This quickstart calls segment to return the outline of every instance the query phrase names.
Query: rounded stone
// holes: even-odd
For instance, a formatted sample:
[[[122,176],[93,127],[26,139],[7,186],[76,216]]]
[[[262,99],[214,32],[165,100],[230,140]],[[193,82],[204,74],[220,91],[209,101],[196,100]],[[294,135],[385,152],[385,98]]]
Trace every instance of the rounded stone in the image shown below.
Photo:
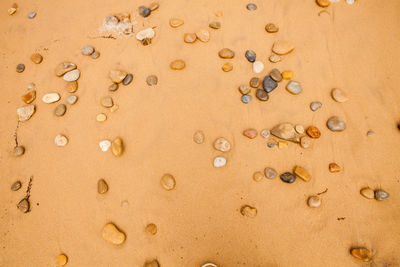
[[[308,148],[310,147],[312,142],[311,138],[310,138],[307,136],[303,136],[302,138],[301,136],[300,142],[300,146],[303,148]]]
[[[43,102],[48,104],[56,102],[60,100],[60,95],[57,93],[47,93],[49,94],[45,94],[42,98],[42,100]]]
[[[266,129],[262,129],[264,130],[261,130],[260,135],[265,138],[266,138],[266,139],[270,137],[270,130]]]
[[[184,61],[182,60],[178,60],[180,59],[176,60],[175,60],[170,63],[170,68],[174,70],[181,70],[185,68],[185,66],[186,66]]]
[[[71,62],[63,62],[59,64],[58,64],[56,68],[55,69],[55,75],[59,77],[60,77],[66,73],[73,70],[77,68],[76,64],[75,64]]]
[[[21,156],[25,153],[25,149],[24,146],[17,146],[15,147],[14,148],[13,153],[15,157],[17,157]]]
[[[36,64],[40,64],[42,62],[43,58],[41,54],[37,53],[33,54],[32,54],[30,58],[32,62]]]
[[[272,53],[269,58],[269,61],[272,63],[276,63],[281,61],[282,59],[279,55]]]
[[[346,129],[346,124],[341,118],[337,116],[332,116],[334,117],[329,118],[327,122],[327,127],[332,131],[342,131]]]
[[[248,85],[240,85],[239,88],[238,87],[240,93],[244,95],[250,93],[251,89]]]
[[[11,190],[13,191],[17,191],[22,187],[22,183],[19,181],[14,182],[11,186]]]
[[[205,136],[204,138],[204,133],[200,130],[199,130],[195,132],[193,136],[193,141],[198,144],[202,144],[204,142]]]
[[[328,7],[330,4],[330,0],[316,0],[316,3],[321,7]]]
[[[257,77],[252,77],[249,82],[249,85],[253,88],[257,88],[260,86],[260,82],[261,83],[259,78]]]
[[[340,172],[341,170],[341,168],[338,164],[334,163],[330,163],[329,166],[329,172],[334,173]]]
[[[255,61],[253,64],[253,72],[259,74],[257,73],[261,73],[264,69],[264,64],[260,61]]]
[[[195,33],[185,33],[184,36],[184,42],[187,43],[194,43],[197,39],[197,37]]]
[[[272,92],[275,88],[277,88],[278,85],[276,81],[275,81],[269,76],[265,76],[265,78],[263,80],[262,85],[264,90],[268,93]]]
[[[99,142],[99,146],[102,151],[105,152],[109,150],[112,144],[111,141],[107,140],[103,140]]]
[[[282,123],[277,125],[271,129],[271,134],[279,138],[286,140],[295,142],[299,142],[299,136],[296,132],[293,125],[290,123]]]
[[[94,59],[96,59],[100,57],[100,52],[99,51],[95,51],[91,54],[91,58]]]
[[[252,97],[251,95],[242,95],[241,100],[243,103],[247,104],[251,101]]]
[[[250,139],[254,139],[258,134],[257,130],[252,128],[244,130],[242,134]]]
[[[256,95],[257,99],[259,99],[261,101],[266,101],[270,98],[269,97],[268,93],[264,90],[259,88],[259,89],[256,90]]]
[[[63,254],[61,254],[57,256],[56,264],[59,266],[63,266],[67,264],[68,260],[67,256]]]
[[[218,21],[211,21],[213,22],[209,23],[209,27],[213,29],[220,29],[221,27],[221,23]]]
[[[257,9],[257,5],[253,3],[250,3],[246,5],[246,7],[249,11],[253,11]]]
[[[303,126],[301,125],[296,125],[295,128],[296,132],[300,134],[303,134],[305,130]]]
[[[148,17],[151,13],[151,9],[147,7],[143,6],[140,6],[139,9],[139,14],[143,17]]]
[[[292,71],[288,70],[289,71],[283,71],[282,74],[282,78],[287,80],[291,80],[292,79],[294,75]]]
[[[208,42],[210,39],[210,34],[208,30],[206,29],[200,29],[200,30],[196,32],[196,35],[198,39],[202,42]]]
[[[152,235],[155,235],[157,232],[157,226],[153,223],[151,223],[147,225],[146,224],[145,231],[148,233]]]
[[[253,218],[257,216],[257,209],[254,207],[247,205],[243,205],[245,206],[242,206],[240,211],[242,215],[248,217]]]
[[[350,250],[350,254],[354,257],[362,261],[367,262],[371,260],[372,259],[372,255],[371,251],[366,248],[362,247],[357,247],[359,248],[351,248]]]
[[[322,103],[318,101],[315,101],[310,104],[310,109],[315,112],[316,111],[322,107]]]
[[[301,93],[302,92],[302,88],[300,83],[296,81],[291,80],[291,82],[290,80],[286,87],[287,91],[288,91],[292,94],[297,95]]]
[[[368,187],[364,188],[363,187],[360,191],[360,194],[364,197],[368,199],[374,199],[375,197],[375,195],[374,190]]]
[[[217,158],[216,156],[213,162],[214,167],[218,168],[223,167],[225,166],[227,161],[225,157],[219,156]]]
[[[93,46],[88,45],[81,48],[81,53],[84,55],[88,56],[94,53],[95,50]]]
[[[321,134],[321,133],[317,127],[315,126],[312,126],[308,127],[308,128],[306,132],[310,137],[315,139],[320,138]]]
[[[223,152],[227,152],[230,151],[231,147],[231,145],[229,141],[223,137],[218,137],[214,142],[214,148],[219,151]]]
[[[122,82],[125,77],[126,77],[128,73],[122,70],[110,70],[108,76],[113,83],[117,83],[117,84]]]
[[[122,84],[124,85],[128,85],[132,82],[133,78],[133,74],[129,74],[131,73],[127,74],[125,78],[122,80]]]
[[[108,223],[103,227],[102,234],[102,238],[106,241],[114,245],[120,245],[124,243],[126,238],[125,234],[121,231],[112,223]]]
[[[278,55],[284,55],[289,53],[294,50],[295,47],[289,41],[283,40],[278,40],[274,42],[272,49],[273,52]]]
[[[331,94],[332,98],[337,102],[342,103],[347,102],[349,99],[344,91],[338,88],[334,88],[333,90],[332,88]]]
[[[64,85],[66,86],[64,87],[67,92],[72,93],[76,92],[78,88],[78,84],[77,81],[71,81],[73,82],[68,82]]]
[[[253,180],[256,182],[260,182],[264,177],[263,173],[258,171],[254,173],[253,176]]]
[[[66,105],[64,104],[60,104],[57,106],[56,107],[54,111],[54,114],[59,117],[64,115],[66,112]]]
[[[118,83],[114,83],[112,84],[108,87],[109,92],[110,91],[116,91],[119,87]]]
[[[386,192],[386,191],[379,189],[377,190],[375,190],[374,193],[375,199],[379,201],[382,201],[388,198],[389,198],[389,193]]]
[[[74,105],[77,101],[78,97],[75,95],[71,95],[66,98],[66,102],[71,105]]]
[[[56,146],[58,146],[63,147],[67,145],[68,143],[68,138],[61,134],[59,134],[55,137],[54,142]]]
[[[216,264],[212,263],[206,263],[201,266],[202,267],[218,267]]]
[[[281,173],[280,178],[281,180],[286,183],[292,183],[296,180],[296,176],[293,174],[289,172],[286,172],[282,174]]]
[[[149,75],[146,79],[147,86],[148,85],[150,86],[157,85],[158,81],[158,79],[156,75]]]
[[[70,71],[64,74],[63,79],[68,82],[70,82],[78,80],[80,76],[80,71],[77,69]]]
[[[222,58],[226,59],[230,59],[234,58],[235,54],[235,52],[228,48],[225,48],[221,49],[218,53],[219,57]]]
[[[27,198],[23,198],[17,205],[17,207],[21,212],[25,213],[29,212],[30,208],[30,203],[28,199]]]
[[[18,64],[16,67],[16,72],[18,73],[22,73],[25,69],[25,65],[21,63],[22,64]]]
[[[100,113],[96,115],[96,121],[101,122],[103,122],[107,120],[107,118],[106,114],[102,113]]]
[[[176,185],[176,181],[174,177],[170,174],[164,174],[161,179],[160,182],[162,188],[168,191],[169,191],[174,189]]]
[[[279,27],[273,23],[269,23],[265,26],[265,30],[269,33],[275,33],[279,31]]]
[[[266,178],[271,179],[275,179],[277,176],[277,172],[274,168],[268,167],[267,166],[264,170],[264,174]]]
[[[304,168],[300,166],[296,166],[293,171],[294,174],[301,179],[306,182],[309,182],[311,178],[311,176],[309,172]]]
[[[117,137],[112,141],[112,145],[111,149],[114,156],[118,157],[121,156],[124,150],[123,142],[121,138]]]
[[[246,50],[245,55],[246,59],[250,62],[252,63],[255,62],[256,58],[256,52],[252,50]]]
[[[170,26],[174,28],[176,28],[184,24],[184,21],[182,19],[176,18],[171,18],[169,21]]]
[[[308,206],[312,208],[316,208],[320,206],[321,204],[321,198],[318,196],[310,196],[307,201]]]
[[[99,179],[97,185],[97,190],[99,194],[105,194],[108,190],[109,189],[108,185],[104,179]]]
[[[109,108],[113,106],[113,100],[110,96],[107,96],[103,97],[100,101],[101,105],[104,107]]]
[[[27,17],[30,19],[32,19],[36,17],[37,13],[35,12],[31,12],[27,14],[29,15]]]
[[[229,72],[233,70],[233,66],[232,63],[228,63],[230,62],[226,63],[222,66],[222,70],[225,72]]]
[[[279,82],[282,80],[282,76],[279,70],[275,68],[273,69],[272,69],[270,73],[269,74],[269,75],[274,81]]]

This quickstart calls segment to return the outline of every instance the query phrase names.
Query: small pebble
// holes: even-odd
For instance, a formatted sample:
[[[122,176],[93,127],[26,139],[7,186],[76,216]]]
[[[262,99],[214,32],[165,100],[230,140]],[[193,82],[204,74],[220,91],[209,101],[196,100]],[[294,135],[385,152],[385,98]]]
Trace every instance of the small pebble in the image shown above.
[[[104,179],[99,179],[97,185],[97,190],[99,194],[105,194],[108,190],[108,185]]]
[[[312,126],[308,127],[308,128],[306,132],[311,138],[316,138],[314,139],[320,138],[321,134],[321,133],[317,127],[315,126]]]
[[[234,58],[235,54],[235,52],[228,48],[225,48],[221,49],[218,53],[219,57],[222,58],[226,59],[230,59]]]
[[[259,99],[261,101],[267,101],[269,99],[269,95],[268,94],[265,90],[261,89],[257,89],[256,91],[256,95],[257,99]]]
[[[333,90],[332,88],[331,94],[332,98],[337,102],[342,103],[347,102],[349,99],[344,91],[338,88],[334,88]]]
[[[158,81],[158,79],[156,75],[149,75],[146,79],[147,86],[148,85],[150,86],[157,85]]]
[[[93,53],[95,50],[93,46],[87,45],[89,46],[83,46],[85,47],[81,48],[81,53],[84,55],[88,56],[92,54],[93,54]]]
[[[272,69],[270,73],[269,74],[269,75],[274,81],[279,82],[282,80],[282,76],[279,70],[275,68],[273,69]]]
[[[248,217],[253,218],[257,216],[257,209],[254,207],[247,205],[243,205],[245,206],[242,206],[240,211],[242,215]]]
[[[228,140],[223,137],[219,137],[221,138],[217,138],[214,142],[214,148],[219,151],[223,152],[227,152],[231,149],[231,145]]]
[[[17,207],[21,212],[26,213],[29,211],[30,207],[30,203],[28,199],[27,198],[23,198],[17,205]]]
[[[36,12],[31,12],[29,13],[28,14],[28,18],[31,19],[35,18],[37,14]]]
[[[161,179],[160,181],[161,187],[168,191],[169,191],[174,189],[176,185],[176,181],[174,177],[170,174],[164,174]]]
[[[276,145],[277,147],[277,145],[276,141],[272,140],[274,141],[269,141],[267,144],[268,147],[270,148],[274,148]]]
[[[80,71],[77,69],[70,71],[64,74],[63,79],[68,82],[70,82],[78,80],[80,76]]]
[[[160,266],[159,262],[155,259],[153,260],[147,261],[144,263],[144,267],[160,267]]]
[[[100,114],[97,114],[96,119],[96,121],[101,122],[103,122],[107,120],[107,118],[106,114],[102,113],[98,113]]]
[[[368,130],[366,135],[369,136],[371,136],[376,133],[372,130]]]
[[[232,64],[228,62],[229,63],[225,63],[222,67],[222,70],[225,72],[231,72],[229,71],[233,70],[233,66]]]
[[[169,21],[170,26],[174,28],[176,28],[184,24],[184,21],[182,19],[176,18],[171,18]]]
[[[280,178],[281,180],[286,183],[292,183],[296,180],[296,176],[293,174],[289,172],[286,172],[282,174],[281,173]]]
[[[111,112],[114,112],[118,110],[119,108],[119,106],[118,105],[114,103],[114,104],[110,109]]]
[[[18,191],[22,186],[21,182],[19,181],[14,182],[11,186],[11,190],[14,191]]]
[[[206,263],[201,266],[202,267],[219,267],[215,264],[211,263]]]
[[[284,55],[289,53],[294,50],[295,47],[289,41],[283,40],[278,40],[276,41],[275,41],[272,48],[272,52],[279,55]]]
[[[243,135],[249,138],[250,139],[254,139],[258,134],[257,130],[255,129],[247,129],[243,131]]]
[[[269,33],[275,33],[279,31],[279,27],[276,25],[272,23],[268,23],[265,27],[265,30]]]
[[[139,9],[139,14],[143,17],[147,17],[149,16],[151,12],[150,8],[144,6],[140,6]]]
[[[159,3],[158,2],[154,2],[150,4],[149,7],[150,10],[153,11],[157,10],[159,7]]]
[[[197,37],[195,33],[185,33],[184,36],[184,42],[187,43],[194,43],[197,39]]]
[[[72,93],[76,92],[78,88],[78,84],[77,81],[71,81],[73,82],[68,82],[64,85],[66,86],[64,87],[67,92]]]
[[[302,138],[301,136],[300,142],[300,146],[303,148],[309,148],[311,145],[312,139],[307,136],[303,136]]]
[[[275,88],[277,88],[278,85],[276,81],[275,81],[269,76],[265,76],[265,78],[263,80],[262,85],[264,90],[268,93],[272,92]]]
[[[327,122],[327,127],[332,131],[342,131],[346,129],[346,124],[340,117],[334,116],[330,118],[329,118]]]
[[[56,107],[54,111],[54,114],[59,117],[64,115],[66,111],[66,105],[64,104],[60,104],[57,106]]]
[[[250,86],[246,85],[240,85],[239,88],[238,87],[240,93],[244,95],[247,94],[248,94],[252,91],[251,90]]]
[[[153,223],[151,223],[147,225],[146,224],[145,231],[148,233],[152,235],[155,235],[157,232],[157,226]]]
[[[29,104],[33,102],[36,98],[36,90],[33,90],[23,95],[21,98],[24,103]]]
[[[367,262],[371,260],[372,258],[372,253],[368,249],[361,247],[357,248],[351,248],[350,251],[351,255],[356,258],[362,261]]]
[[[109,150],[112,144],[111,141],[107,140],[103,140],[99,142],[99,146],[102,151],[105,152]]]
[[[290,123],[282,123],[277,125],[271,129],[271,134],[279,138],[286,140],[295,142],[299,142],[299,136],[296,132],[294,126]]]
[[[42,98],[42,100],[43,102],[48,104],[56,102],[60,100],[60,95],[57,93],[47,93],[49,94],[45,94]]]
[[[125,77],[126,77],[128,73],[124,71],[120,70],[110,70],[108,76],[113,83],[117,83],[117,84],[122,82]]]
[[[117,157],[121,156],[123,152],[124,148],[122,139],[118,137],[119,138],[115,138],[112,142],[112,147],[111,147],[113,155]]]
[[[310,104],[310,108],[312,111],[316,111],[322,107],[322,103],[317,101],[315,101]]]
[[[385,199],[389,198],[389,193],[385,192],[387,191],[381,190],[375,190],[374,192],[375,198],[376,200],[381,201],[385,200]]]
[[[335,163],[330,163],[329,166],[329,171],[332,173],[336,173],[341,171],[341,167],[337,164]]]
[[[301,125],[296,125],[295,128],[296,132],[300,134],[303,134],[305,130],[303,126]]]
[[[113,100],[110,96],[107,96],[103,97],[100,101],[101,105],[104,107],[109,108],[113,106]]]
[[[254,173],[253,176],[253,180],[256,182],[260,182],[264,177],[263,173],[258,171]]]
[[[17,157],[22,156],[25,152],[25,148],[22,146],[17,146],[15,147],[14,148],[13,153],[15,157]]]
[[[17,8],[14,8],[12,7],[8,9],[8,14],[11,15],[15,14],[17,10]]]
[[[290,71],[283,71],[282,74],[282,78],[287,80],[291,80],[292,79],[294,75],[292,71],[288,70]]]
[[[241,100],[243,103],[247,104],[251,101],[252,97],[251,95],[242,95]]]
[[[295,95],[297,95],[301,93],[302,92],[302,88],[300,83],[296,81],[290,80],[286,87],[286,88],[289,92]]]
[[[58,255],[56,263],[59,266],[63,266],[67,264],[68,260],[67,256],[63,254],[59,254],[61,255]]]
[[[210,34],[208,30],[206,29],[200,29],[200,30],[196,32],[196,35],[198,39],[202,42],[208,42],[210,38]]]
[[[257,9],[257,5],[253,3],[250,3],[246,5],[246,7],[249,11],[253,11]]]
[[[315,208],[320,206],[321,204],[321,198],[318,196],[310,196],[307,201],[308,206],[312,208]]]
[[[220,29],[221,27],[221,23],[217,21],[214,21],[210,23],[209,26],[210,28],[215,29]]]
[[[129,74],[131,73],[127,74],[125,78],[122,80],[122,84],[124,85],[128,85],[132,82],[133,78],[133,74]]]
[[[108,87],[109,92],[110,91],[116,91],[119,87],[118,83],[114,83],[112,84]]]
[[[125,234],[121,231],[112,223],[108,223],[103,227],[102,234],[103,239],[113,244],[114,245],[120,245],[124,242],[126,238]]]
[[[255,61],[253,64],[253,72],[256,73],[261,73],[264,69],[264,64],[260,61]]]
[[[170,63],[170,68],[174,70],[183,70],[181,69],[185,68],[185,62],[182,60],[175,60]]]
[[[71,105],[74,105],[77,101],[78,97],[75,95],[71,95],[66,98],[66,102]]]
[[[328,7],[330,5],[330,1],[328,0],[316,0],[316,3],[321,7]]]
[[[360,190],[360,194],[364,197],[368,199],[374,199],[375,197],[375,195],[374,190],[368,187],[366,188],[364,188]]]
[[[295,175],[301,179],[306,182],[309,182],[311,178],[311,176],[309,172],[307,170],[300,166],[296,166],[293,171]]]
[[[100,52],[99,51],[95,51],[91,54],[91,58],[94,59],[96,59],[100,57]]]
[[[16,67],[16,72],[21,73],[25,70],[25,65],[23,64],[18,64]]]
[[[270,130],[266,129],[262,129],[264,130],[261,130],[260,135],[265,138],[266,138],[266,139],[270,137]]]
[[[256,52],[255,52],[252,50],[246,50],[245,55],[246,59],[250,62],[252,63],[255,62],[256,58]]]
[[[252,77],[250,80],[249,85],[253,88],[258,88],[260,85],[260,79],[257,77]]]
[[[144,45],[148,45],[152,42],[151,41],[153,37],[154,39],[155,33],[154,29],[150,27],[140,31],[136,34],[136,39],[140,41]]]
[[[269,61],[273,63],[276,63],[281,61],[282,59],[279,55],[272,53],[269,58]]]
[[[266,178],[271,179],[275,179],[277,176],[277,172],[274,168],[268,167],[267,166],[264,170],[264,174]]]
[[[200,130],[199,130],[195,132],[193,136],[193,141],[198,144],[202,144],[204,142],[205,136],[204,138],[204,133]]]
[[[66,73],[73,70],[77,68],[76,64],[69,62],[63,62],[59,64],[58,64],[56,68],[55,69],[55,75],[59,77],[60,77]]]
[[[36,54],[32,54],[30,58],[32,62],[36,64],[40,64],[42,62],[43,58],[39,53],[34,53]]]
[[[217,157],[216,156],[213,163],[214,167],[218,168],[223,167],[225,166],[227,161],[226,158],[225,158],[221,156]]]
[[[54,142],[56,146],[58,146],[63,147],[67,145],[68,143],[68,138],[63,135],[59,134],[55,137]]]

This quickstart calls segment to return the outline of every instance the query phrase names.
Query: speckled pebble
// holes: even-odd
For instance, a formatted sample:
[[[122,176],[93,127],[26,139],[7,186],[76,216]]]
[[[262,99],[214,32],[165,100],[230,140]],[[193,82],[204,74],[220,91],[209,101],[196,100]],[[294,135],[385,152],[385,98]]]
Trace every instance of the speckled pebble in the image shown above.
[[[248,50],[245,52],[245,56],[248,61],[252,63],[255,62],[256,58],[256,52],[255,52],[252,50]]]
[[[88,56],[92,54],[93,54],[93,53],[95,50],[93,46],[88,45],[81,48],[81,53],[84,55]]]
[[[37,14],[36,12],[31,12],[28,14],[28,18],[31,19],[35,18]]]
[[[322,103],[318,101],[315,101],[310,104],[310,109],[315,112],[316,111],[322,107]]]
[[[281,173],[280,178],[281,180],[286,183],[292,183],[296,180],[296,176],[293,174],[289,172],[286,172],[282,174]]]
[[[241,100],[243,103],[247,104],[251,101],[252,97],[251,95],[242,95]]]
[[[269,97],[268,93],[264,90],[259,88],[259,89],[256,90],[256,95],[257,99],[259,99],[261,101],[266,101],[270,98]]]
[[[263,89],[268,93],[272,92],[275,88],[277,88],[278,85],[276,81],[273,80],[270,76],[266,76],[263,80],[262,86],[263,84]]]
[[[340,117],[334,116],[330,118],[329,118],[327,122],[327,127],[332,131],[339,132],[337,131],[342,131],[346,129],[346,124]]]
[[[277,176],[277,172],[274,168],[268,167],[267,166],[264,170],[264,174],[266,178],[271,179],[275,179]]]
[[[389,198],[389,193],[386,192],[386,191],[379,189],[380,190],[376,190],[374,191],[375,199],[379,201],[382,201],[388,198]]]
[[[219,156],[217,158],[216,156],[213,163],[214,167],[218,168],[223,167],[226,165],[226,161],[227,162],[225,157]]]
[[[253,3],[250,3],[246,5],[246,8],[250,11],[255,11],[257,9],[257,5]]]
[[[150,86],[157,85],[158,81],[158,79],[156,75],[149,75],[146,79],[147,86],[148,85]]]

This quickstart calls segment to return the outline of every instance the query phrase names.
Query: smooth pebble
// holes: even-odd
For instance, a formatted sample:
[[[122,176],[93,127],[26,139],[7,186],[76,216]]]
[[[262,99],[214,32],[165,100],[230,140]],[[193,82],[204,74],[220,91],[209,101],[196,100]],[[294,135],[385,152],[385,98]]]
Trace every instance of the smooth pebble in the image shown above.
[[[281,173],[280,178],[281,180],[286,183],[292,183],[296,180],[296,176],[293,174],[289,172],[286,172],[282,174]]]
[[[272,92],[275,88],[277,88],[278,85],[276,81],[275,81],[269,76],[265,76],[265,78],[263,80],[262,85],[264,90],[268,93]]]
[[[346,122],[345,124],[344,120],[337,116],[332,116],[334,117],[329,118],[327,122],[327,127],[332,131],[336,131],[336,132],[345,130],[346,128]]]
[[[58,105],[57,105],[54,111],[54,114],[59,117],[64,115],[66,112],[66,105],[64,104],[60,104]]]
[[[103,239],[108,242],[114,245],[120,245],[125,242],[126,237],[124,233],[117,228],[113,223],[108,223],[103,227],[102,234]]]
[[[49,94],[45,94],[42,98],[42,100],[43,102],[48,104],[56,102],[60,100],[60,95],[57,93],[47,93]]]
[[[88,56],[92,54],[93,54],[93,53],[95,50],[93,46],[88,45],[81,48],[81,53],[84,55]]]
[[[301,93],[302,92],[302,88],[300,83],[296,81],[290,80],[286,87],[286,89],[292,94],[297,95]]]
[[[77,69],[70,71],[64,74],[63,79],[68,82],[70,82],[78,80],[80,76],[80,71]]]
[[[246,50],[245,55],[246,59],[250,62],[252,63],[255,62],[256,58],[256,52],[252,50]]]
[[[267,166],[264,170],[264,174],[266,178],[271,179],[275,179],[277,176],[277,172],[274,168],[268,167]]]
[[[264,64],[260,61],[255,61],[253,64],[253,72],[259,74],[257,73],[261,73],[264,69]]]
[[[107,140],[103,140],[99,142],[99,146],[102,151],[105,152],[109,150],[112,144],[111,141]]]
[[[71,95],[66,98],[66,102],[71,105],[73,105],[77,102],[78,98],[76,95]]]
[[[241,100],[243,103],[247,104],[251,101],[252,97],[251,95],[242,95]]]
[[[174,189],[176,185],[176,181],[174,177],[170,174],[164,174],[161,179],[160,182],[162,188],[168,191],[169,191]]]
[[[217,158],[216,156],[213,163],[214,167],[219,168],[225,166],[227,161],[225,157],[219,156]]]
[[[310,109],[315,112],[316,111],[322,107],[322,103],[318,101],[315,101],[310,104]]]

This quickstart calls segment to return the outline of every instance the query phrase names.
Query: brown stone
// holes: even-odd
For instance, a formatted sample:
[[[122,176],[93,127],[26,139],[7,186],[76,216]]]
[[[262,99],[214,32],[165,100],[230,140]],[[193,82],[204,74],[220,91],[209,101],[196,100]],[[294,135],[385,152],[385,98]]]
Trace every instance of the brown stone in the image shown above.
[[[18,191],[21,187],[22,185],[20,181],[18,181],[14,182],[11,186],[11,190],[14,191]]]
[[[308,171],[302,167],[300,166],[296,166],[293,171],[295,175],[303,180],[303,181],[308,182],[310,181],[311,177]]]
[[[25,152],[25,148],[22,146],[15,146],[13,152],[14,156],[17,157],[22,156]]]
[[[258,171],[254,173],[253,176],[253,180],[257,182],[260,182],[264,177],[263,173],[259,171]]]
[[[316,0],[316,3],[321,7],[328,7],[330,5],[330,1],[328,0]]]
[[[306,132],[310,137],[315,139],[320,138],[321,134],[321,133],[317,127],[315,126],[310,126],[307,130]]]
[[[240,85],[239,88],[238,87],[240,93],[244,95],[250,93],[251,89],[248,85]]]
[[[59,117],[64,115],[66,112],[66,105],[64,104],[60,104],[57,106],[56,107],[54,111],[54,114]]]
[[[118,137],[119,138],[115,138],[112,142],[112,152],[114,156],[118,157],[122,155],[124,148],[122,139]]]
[[[274,81],[279,82],[282,80],[282,76],[279,70],[275,68],[273,69],[272,69],[270,73],[269,74],[269,75]]]
[[[265,30],[270,33],[275,33],[279,31],[279,27],[276,25],[272,23],[268,23],[265,27]]]
[[[273,45],[272,50],[275,54],[282,55],[284,55],[289,53],[294,50],[295,47],[288,41],[284,40],[276,40]]]
[[[210,28],[215,29],[220,29],[221,27],[221,23],[217,21],[214,21],[210,23],[209,26]]]
[[[29,104],[35,100],[36,96],[36,90],[32,90],[21,97],[23,102],[26,102],[24,103]]]
[[[185,33],[184,36],[184,42],[189,43],[193,43],[195,42],[197,38],[196,34],[192,33]]]
[[[168,191],[169,191],[174,189],[176,185],[176,181],[174,177],[170,174],[164,174],[161,179],[160,181],[161,187]]]
[[[148,224],[145,228],[145,231],[150,234],[153,235],[155,235],[157,232],[157,226],[153,223]]]
[[[176,60],[175,60],[170,63],[170,68],[174,70],[181,70],[185,68],[185,66],[186,66],[184,61],[182,60],[178,60],[180,59]]]
[[[18,203],[17,207],[21,212],[26,213],[29,211],[30,207],[30,203],[28,198],[24,198]]]
[[[247,129],[243,131],[243,135],[249,138],[250,139],[254,139],[258,134],[257,130],[255,129],[250,128],[252,129]]]
[[[249,85],[253,88],[258,88],[260,85],[260,79],[257,77],[252,77],[249,82]]]
[[[367,262],[371,260],[373,256],[370,250],[366,248],[362,247],[357,247],[359,248],[351,248],[350,251],[351,255],[356,258],[362,261]]]
[[[256,217],[257,213],[257,209],[254,207],[248,205],[244,205],[244,207],[243,205],[240,211],[242,215],[248,217],[252,218]]]
[[[106,96],[102,98],[100,102],[103,107],[109,108],[113,106],[113,100],[110,96]]]
[[[77,91],[78,87],[78,83],[77,81],[73,81],[71,82],[67,82],[65,85],[65,90],[70,93],[73,93]]]
[[[102,231],[102,235],[103,239],[110,243],[114,245],[120,245],[124,242],[126,238],[125,234],[121,231],[112,223],[109,223],[105,225]]]
[[[273,63],[276,63],[281,61],[281,57],[279,55],[272,53],[269,58],[269,61]]]
[[[341,171],[341,167],[337,164],[335,163],[330,163],[329,166],[329,171],[332,173],[336,173]]]
[[[121,83],[125,77],[126,77],[128,73],[124,71],[120,70],[110,70],[108,75],[112,82],[117,83]]]
[[[43,58],[39,53],[34,53],[36,54],[32,54],[30,58],[32,62],[36,64],[40,64],[42,62]]]
[[[225,72],[228,72],[232,70],[233,70],[233,65],[230,63],[226,63],[222,66],[222,70]]]
[[[196,32],[196,35],[199,40],[203,42],[208,42],[210,38],[210,34],[208,30],[204,29],[200,29],[200,30]]]
[[[235,56],[235,52],[228,48],[224,48],[220,50],[218,54],[219,56],[220,57],[226,59],[230,59],[234,57]]]
[[[100,194],[105,194],[108,190],[108,185],[104,179],[99,179],[98,182],[97,187],[99,195]]]
[[[55,70],[55,75],[59,77],[64,75],[64,74],[77,68],[76,64],[75,64],[71,62],[63,62],[58,65],[57,66]]]
[[[364,197],[368,199],[373,199],[375,198],[375,194],[374,190],[368,187],[367,187],[365,188],[364,188],[360,190],[360,194]]]

